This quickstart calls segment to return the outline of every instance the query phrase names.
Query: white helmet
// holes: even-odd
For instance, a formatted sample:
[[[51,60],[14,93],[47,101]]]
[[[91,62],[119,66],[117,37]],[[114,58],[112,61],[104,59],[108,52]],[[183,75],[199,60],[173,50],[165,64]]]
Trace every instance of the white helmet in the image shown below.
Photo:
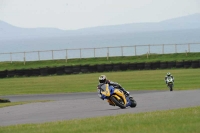
[[[105,83],[106,79],[106,76],[105,75],[101,75],[99,78],[99,83]]]
[[[169,72],[168,71],[167,76],[171,76],[171,73]]]

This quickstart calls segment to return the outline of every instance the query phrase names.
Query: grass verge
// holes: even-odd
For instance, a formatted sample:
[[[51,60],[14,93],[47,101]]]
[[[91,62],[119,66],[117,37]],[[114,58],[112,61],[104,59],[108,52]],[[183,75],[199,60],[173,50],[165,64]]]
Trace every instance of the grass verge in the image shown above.
[[[174,89],[177,90],[182,90],[195,89],[200,88],[200,83],[199,85],[200,77],[200,69],[167,69],[163,70],[152,70],[134,71],[112,72],[96,73],[84,74],[70,75],[56,76],[36,77],[32,77],[26,78],[28,77],[16,78],[6,78],[0,80],[0,95],[7,95],[30,94],[43,94],[64,93],[87,92],[96,92],[96,87],[98,83],[98,77],[102,74],[106,74],[109,80],[115,81],[119,83],[127,90],[168,90],[168,89],[164,81],[164,77],[167,72],[171,72],[175,78],[175,82]]]
[[[83,65],[88,64],[92,65],[97,64],[107,64],[114,63],[137,62],[151,62],[162,61],[160,62],[169,61],[173,61],[192,60],[199,60],[200,54],[200,52],[196,52],[198,53],[186,53],[188,54],[183,53],[165,54],[149,54],[147,59],[147,55],[133,56],[127,56],[109,57],[107,60],[107,57],[91,58],[72,59],[68,59],[67,62],[63,59],[59,60],[50,60],[32,61],[27,61],[24,66],[24,62],[23,61],[19,62],[21,61],[6,62],[0,62],[0,71],[5,70],[22,69],[26,69],[44,67],[52,67],[59,66],[78,65]]]
[[[101,133],[123,133],[121,132],[132,133],[134,132],[139,133],[147,133],[145,132],[152,133],[198,133],[200,130],[200,106],[195,107],[185,108],[163,111],[149,112],[134,114],[125,114],[121,115],[111,116],[92,118],[83,119],[79,120],[59,121],[40,124],[28,124],[9,126],[4,127],[0,127],[0,132],[5,133],[17,133],[15,132],[22,133],[63,133]]]

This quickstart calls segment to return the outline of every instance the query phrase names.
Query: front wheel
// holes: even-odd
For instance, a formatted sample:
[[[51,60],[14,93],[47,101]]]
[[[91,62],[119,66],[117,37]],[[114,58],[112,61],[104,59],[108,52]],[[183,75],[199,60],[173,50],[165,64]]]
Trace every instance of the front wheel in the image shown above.
[[[136,107],[137,106],[137,102],[132,98],[130,98],[131,105],[129,106],[132,108]]]
[[[126,108],[126,104],[125,106],[124,103],[122,99],[120,99],[120,102],[115,96],[111,96],[110,98],[115,104],[116,105],[123,109]]]
[[[173,85],[171,84],[167,85],[169,86],[170,91],[173,91]]]

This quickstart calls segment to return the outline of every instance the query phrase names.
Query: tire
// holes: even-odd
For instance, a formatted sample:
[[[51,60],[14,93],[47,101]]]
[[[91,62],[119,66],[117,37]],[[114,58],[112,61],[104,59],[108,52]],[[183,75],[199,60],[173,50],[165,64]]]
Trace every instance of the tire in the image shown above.
[[[137,63],[130,63],[128,67],[129,70],[137,70]]]
[[[0,97],[0,103],[5,103],[12,102],[8,99],[1,99]]]
[[[73,73],[73,69],[72,66],[66,66],[64,71],[65,71],[66,74],[72,74]]]
[[[144,69],[146,70],[150,70],[151,68],[151,63],[147,62],[146,64],[145,62]]]
[[[152,69],[155,70],[160,68],[160,62],[159,61],[157,62],[152,62]]]
[[[173,87],[172,84],[169,84],[170,91],[173,91]]]
[[[89,71],[88,67],[89,69],[89,65],[88,64],[86,65],[81,65],[80,71],[83,73],[88,73]]]
[[[105,71],[107,71],[108,72],[113,70],[113,64],[105,64],[104,68],[105,66]]]
[[[192,61],[191,66],[193,68],[199,68],[199,61]]]
[[[143,70],[145,67],[144,68],[145,64],[146,63],[137,63],[137,70]]]
[[[133,108],[137,106],[137,102],[133,99],[130,99],[131,103],[130,107]]]
[[[120,67],[120,68],[122,71],[126,71],[128,69],[129,63],[122,63]]]
[[[176,62],[176,68],[183,68],[184,66],[184,61],[179,61],[181,62]]]
[[[120,71],[120,68],[121,64],[119,63],[115,64],[113,64],[113,71]]]
[[[7,77],[7,70],[3,70],[5,71],[0,71],[0,78],[4,78]]]
[[[174,61],[170,61],[172,62],[168,62],[168,68],[175,68],[176,66],[176,62]]]
[[[123,104],[118,101],[118,99],[117,99],[113,96],[111,96],[110,99],[114,102],[116,106],[118,106],[123,109],[126,108],[126,105]]]
[[[162,69],[166,69],[168,66],[168,62],[160,62],[160,68]]]

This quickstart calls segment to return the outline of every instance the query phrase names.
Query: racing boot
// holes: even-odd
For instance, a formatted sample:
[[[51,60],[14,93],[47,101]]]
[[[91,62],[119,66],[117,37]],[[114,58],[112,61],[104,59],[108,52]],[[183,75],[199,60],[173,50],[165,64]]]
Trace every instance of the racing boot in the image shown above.
[[[130,95],[130,93],[129,92],[124,90],[125,91],[123,91],[126,97]]]
[[[125,96],[128,97],[130,98],[128,99],[133,99],[133,98],[128,91],[124,91]]]
[[[124,89],[125,88],[120,88],[123,92],[126,97],[132,98],[132,97],[129,92]]]

